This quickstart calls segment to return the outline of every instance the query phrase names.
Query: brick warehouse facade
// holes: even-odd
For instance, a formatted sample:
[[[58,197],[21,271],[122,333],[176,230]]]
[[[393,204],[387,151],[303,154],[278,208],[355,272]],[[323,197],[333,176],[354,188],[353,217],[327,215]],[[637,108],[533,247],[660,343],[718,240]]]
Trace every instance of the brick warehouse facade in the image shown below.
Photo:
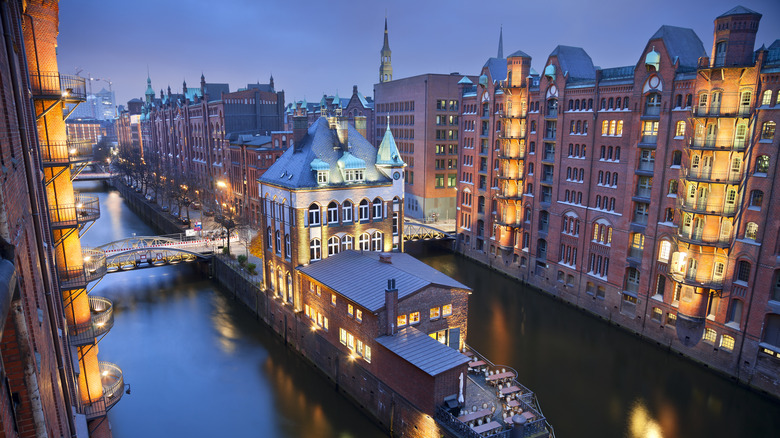
[[[771,188],[778,175],[777,158],[778,85],[780,78],[780,40],[753,52],[760,14],[739,6],[716,18],[711,58],[693,30],[663,25],[649,40],[634,66],[597,69],[582,48],[558,46],[549,56],[540,75],[530,68],[531,58],[521,52],[488,61],[476,86],[467,79],[462,84],[461,138],[458,192],[458,247],[461,252],[763,390],[780,396],[780,269],[776,218],[780,205]]]
[[[0,358],[3,376],[0,397],[0,435],[6,437],[60,436],[111,436],[106,413],[120,398],[124,388],[119,368],[98,360],[91,312],[102,313],[91,305],[95,297],[87,298],[85,288],[89,278],[82,263],[84,257],[77,233],[67,232],[96,218],[91,200],[74,195],[70,179],[69,165],[83,151],[66,140],[65,113],[87,97],[83,78],[59,74],[56,57],[58,2],[5,2],[0,9],[2,30],[8,38],[0,51],[3,101],[3,137],[0,160],[6,170],[0,188],[0,238],[3,260],[0,264],[1,328]],[[75,200],[88,204],[77,207]]]

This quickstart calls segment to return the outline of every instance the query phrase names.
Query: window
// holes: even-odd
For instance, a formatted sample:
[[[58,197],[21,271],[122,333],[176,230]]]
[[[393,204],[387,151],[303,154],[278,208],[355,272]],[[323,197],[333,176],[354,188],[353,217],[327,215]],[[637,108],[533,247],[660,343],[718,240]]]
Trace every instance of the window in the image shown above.
[[[776,270],[775,273],[775,278],[774,276],[772,295],[770,299],[774,301],[780,301],[780,270]]]
[[[721,336],[720,348],[724,350],[729,352],[733,351],[735,344],[735,339],[731,336],[725,334]]]
[[[356,309],[355,312],[355,318],[358,322],[362,322],[362,310],[358,309]]]
[[[750,196],[749,206],[751,207],[755,207],[760,208],[762,204],[763,198],[763,192],[759,190],[752,190]]]
[[[772,97],[772,91],[770,90],[765,90],[762,96],[762,99],[761,106],[767,106],[771,105]]]
[[[347,307],[347,312],[349,317],[353,317],[354,315],[354,307],[352,304],[348,304]]]
[[[767,121],[762,125],[761,136],[761,140],[769,140],[773,139],[775,133],[776,127],[776,123],[773,121]]]
[[[290,259],[291,257],[291,239],[289,234],[285,234],[285,258]]]
[[[672,158],[672,166],[680,166],[681,164],[682,156],[682,152],[680,151],[673,151]]]
[[[762,341],[766,343],[776,347],[780,347],[780,315],[774,314],[769,314],[764,325],[764,328],[762,336]]]
[[[369,218],[369,203],[367,199],[364,199],[360,202],[359,207],[359,220],[362,221],[367,221]]]
[[[281,254],[281,235],[280,231],[277,230],[275,233],[276,251],[277,254]]]
[[[316,238],[310,241],[310,260],[316,261],[321,259],[321,243],[320,239]]]
[[[441,308],[439,307],[435,307],[430,309],[430,319],[433,320],[439,319],[441,316]]]
[[[685,134],[685,128],[686,126],[685,121],[678,121],[676,125],[675,137],[683,137]]]
[[[756,173],[764,174],[768,173],[770,160],[769,156],[765,155],[762,155],[757,158],[756,163]]]
[[[670,180],[668,190],[668,195],[672,195],[676,196],[677,194],[678,188],[678,184],[677,180]]]
[[[651,319],[656,322],[661,322],[662,320],[663,312],[660,308],[656,307],[653,307],[652,312]]]
[[[409,324],[416,324],[420,322],[420,313],[418,310],[417,312],[413,312],[409,314]]]
[[[346,235],[341,239],[342,245],[342,249],[345,250],[351,250],[353,247],[353,240],[352,236],[348,235]]]
[[[382,200],[378,198],[375,198],[372,205],[373,209],[373,219],[382,219],[383,213],[382,215],[383,207]]]
[[[667,263],[669,260],[670,255],[671,251],[671,244],[669,241],[663,240],[660,245],[658,259],[659,261]]]
[[[342,205],[342,219],[344,223],[352,222],[353,205],[350,201],[346,200]]]
[[[339,205],[334,202],[330,202],[327,208],[327,212],[328,224],[337,224],[338,222],[338,206]]]
[[[403,314],[405,315],[399,315],[397,318],[397,325],[398,327],[402,327],[406,325],[407,323],[407,315]]]
[[[710,328],[705,328],[702,339],[706,342],[713,344],[715,343],[717,338],[717,334],[716,331]]]
[[[741,281],[747,283],[749,279],[751,268],[751,264],[747,261],[742,260],[738,262],[737,266],[736,275],[736,280]]]
[[[358,245],[360,250],[363,251],[368,251],[370,248],[370,237],[368,233],[364,233],[359,236]]]
[[[328,253],[329,257],[331,255],[338,254],[340,250],[340,241],[339,237],[335,236],[333,236],[328,239]]]
[[[757,240],[758,229],[758,225],[754,222],[749,222],[746,227],[745,234],[745,238],[748,239],[753,240]]]
[[[377,231],[372,235],[371,242],[371,250],[374,251],[382,251],[383,249],[383,244],[382,233]]]
[[[337,298],[336,294],[331,294],[331,305],[335,307],[337,304]]]
[[[741,300],[733,299],[731,301],[727,317],[727,322],[736,324],[738,327],[741,323],[741,320],[743,312],[743,303]]]
[[[452,304],[447,304],[442,307],[442,313],[444,317],[447,317],[452,315]]]
[[[320,225],[320,206],[314,203],[309,206],[308,213],[308,221],[310,226],[315,225]]]

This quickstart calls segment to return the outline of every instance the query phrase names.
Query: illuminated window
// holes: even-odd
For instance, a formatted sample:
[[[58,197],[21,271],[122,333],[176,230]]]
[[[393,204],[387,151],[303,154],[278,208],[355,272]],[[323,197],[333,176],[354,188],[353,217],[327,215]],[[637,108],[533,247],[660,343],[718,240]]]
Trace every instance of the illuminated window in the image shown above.
[[[403,315],[398,315],[397,320],[397,325],[398,327],[402,327],[406,325],[407,323],[407,315],[405,314]]]
[[[338,209],[339,211],[338,205],[334,202],[330,202],[327,208],[327,212],[328,224],[337,224],[338,222]]]
[[[665,241],[662,241],[660,246],[658,260],[665,263],[669,261],[669,259],[671,251],[671,243],[668,241],[663,240]]]
[[[352,333],[347,332],[346,335],[346,345],[349,349],[354,351],[355,349],[355,340],[354,335],[350,334]]]
[[[769,140],[773,139],[775,133],[776,127],[776,123],[773,121],[767,121],[762,125],[761,136],[761,140]]]
[[[726,335],[725,334],[721,336],[720,348],[729,352],[733,351],[735,344],[735,340],[732,336]]]
[[[321,258],[321,244],[320,239],[315,238],[311,240],[310,245],[310,260],[315,261],[320,260]]]
[[[676,125],[675,137],[681,137],[685,135],[685,128],[686,126],[685,121],[678,121]]]
[[[337,297],[336,294],[331,294],[331,305],[336,306],[337,301]]]
[[[337,236],[333,236],[328,239],[328,253],[329,257],[331,255],[338,254],[340,250],[340,240]]]
[[[352,304],[348,304],[347,308],[347,312],[350,317],[353,317],[354,315],[354,308]]]
[[[672,313],[667,313],[667,315],[666,324],[670,326],[676,326],[676,323],[677,315]]]
[[[368,233],[364,233],[359,236],[359,240],[358,245],[359,245],[359,249],[363,251],[368,251],[370,247],[370,237]]]
[[[382,233],[377,231],[372,235],[371,240],[371,250],[374,251],[382,251],[383,249]]]
[[[420,313],[419,311],[417,312],[413,312],[409,314],[409,324],[416,324],[420,322]]]
[[[745,234],[745,238],[748,239],[753,240],[757,240],[758,229],[758,225],[754,222],[749,222],[746,227]]]
[[[447,345],[447,332],[449,332],[445,329],[435,332],[431,333],[429,336],[435,339],[441,343],[445,345]]]
[[[717,334],[715,330],[710,328],[705,328],[702,339],[707,342],[715,344],[717,338]]]
[[[342,206],[342,218],[343,222],[352,222],[353,204],[349,201],[344,201],[343,205]]]
[[[353,247],[353,240],[352,236],[348,235],[345,235],[342,239],[342,249],[345,250],[351,250]]]
[[[661,322],[663,314],[663,312],[660,308],[656,307],[654,307],[653,306],[651,319],[657,322]]]
[[[369,203],[367,199],[364,199],[360,202],[359,207],[359,220],[362,221],[367,221],[369,218]]]
[[[355,317],[358,322],[362,322],[362,310],[358,309],[356,309],[355,313]]]
[[[430,309],[430,319],[432,320],[439,319],[441,316],[441,308],[437,307]]]
[[[344,345],[346,345],[347,341],[347,331],[342,328],[340,328],[339,334],[339,338],[340,342]]]
[[[442,307],[442,313],[444,317],[448,317],[448,316],[452,315],[452,304],[447,304]]]
[[[364,348],[364,352],[363,356],[366,361],[370,363],[371,361],[371,349],[370,347],[366,345]]]
[[[311,204],[308,210],[308,219],[309,225],[320,225],[320,207],[316,204]]]

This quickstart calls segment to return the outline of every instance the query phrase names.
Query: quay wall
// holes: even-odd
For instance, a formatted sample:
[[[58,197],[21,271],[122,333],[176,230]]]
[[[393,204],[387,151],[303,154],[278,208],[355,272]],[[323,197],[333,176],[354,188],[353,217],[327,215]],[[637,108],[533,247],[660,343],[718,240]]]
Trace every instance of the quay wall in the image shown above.
[[[183,232],[183,227],[178,224],[171,216],[162,212],[154,204],[149,204],[140,193],[136,193],[133,189],[120,182],[115,182],[111,185],[118,190],[124,199],[126,205],[146,223],[158,232],[162,234],[174,234]]]
[[[585,292],[585,278],[577,279],[573,285],[558,281],[554,273],[541,276],[508,260],[501,256],[470,248],[455,240],[448,249],[466,257],[525,285],[530,286],[559,300],[624,329],[661,348],[674,352],[695,362],[705,368],[713,370],[718,374],[775,398],[780,398],[780,370],[756,354],[760,347],[758,340],[745,337],[743,332],[736,335],[735,350],[730,352],[706,342],[699,342],[695,347],[687,347],[679,340],[675,328],[664,324],[654,319],[651,313],[653,305],[659,305],[651,298],[640,296],[631,312],[623,311],[620,294],[607,292],[604,297],[596,296]]]

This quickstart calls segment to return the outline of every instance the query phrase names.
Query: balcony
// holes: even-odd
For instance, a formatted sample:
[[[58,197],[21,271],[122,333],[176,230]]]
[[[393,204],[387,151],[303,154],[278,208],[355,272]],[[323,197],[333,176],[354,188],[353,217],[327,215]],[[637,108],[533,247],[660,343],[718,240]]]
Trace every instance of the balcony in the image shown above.
[[[643,256],[643,249],[641,248],[634,247],[630,247],[628,257],[632,258],[636,260],[641,261]]]
[[[714,215],[730,217],[735,215],[737,211],[737,208],[736,204],[732,204],[720,205],[708,203],[706,200],[693,201],[688,199],[683,199],[678,202],[680,208],[684,211],[689,213]]]
[[[640,139],[640,147],[647,146],[651,147],[651,148],[656,146],[657,144],[657,134],[643,134]]]
[[[546,112],[545,113],[545,118],[548,119],[557,119],[558,115],[558,113],[557,108],[548,108]]]
[[[519,132],[512,133],[508,132],[500,132],[498,136],[499,139],[508,140],[518,140],[523,139],[527,136],[523,129]]]
[[[121,398],[124,392],[124,384],[122,370],[116,365],[112,363],[100,361],[99,366],[101,374],[101,380],[103,391],[103,396],[95,402],[82,406],[87,420],[91,420],[105,415]]]
[[[105,334],[113,327],[114,319],[112,302],[106,298],[95,296],[90,296],[89,301],[91,312],[91,319],[89,322],[69,327],[70,341],[71,345],[78,346],[92,344],[96,338]]]
[[[40,148],[41,161],[44,167],[57,166],[65,166],[73,164],[92,160],[93,156],[93,142],[89,141],[69,141],[65,143],[49,144],[41,143]]]
[[[58,275],[60,282],[60,287],[64,289],[81,288],[85,287],[89,283],[97,280],[103,277],[107,273],[106,258],[105,254],[102,250],[88,249],[82,249],[83,267],[79,268],[70,268],[58,269]]]
[[[696,287],[701,287],[718,290],[724,288],[725,278],[701,278],[695,274],[692,276],[679,272],[673,271],[669,273],[675,282]]]
[[[708,107],[704,106],[697,106],[692,108],[693,117],[749,117],[751,112],[750,106],[712,106]]]
[[[648,187],[637,187],[634,197],[646,198],[650,198],[652,189]]]
[[[654,161],[640,161],[637,170],[647,172],[653,172],[654,170]]]
[[[30,80],[30,86],[34,99],[40,99],[63,100],[67,102],[82,102],[86,100],[86,94],[85,79],[78,76],[61,74],[58,72],[32,72],[29,74]]]
[[[91,196],[76,194],[73,204],[60,204],[50,207],[49,211],[50,221],[51,228],[72,228],[96,220],[100,217],[99,199],[95,196]]]
[[[494,221],[496,224],[509,227],[517,228],[521,227],[523,224],[522,220],[511,221],[501,218],[496,218]],[[512,245],[509,246],[512,247]]]
[[[730,236],[725,236],[705,234],[701,231],[692,231],[681,229],[678,232],[678,238],[684,242],[695,245],[712,246],[720,248],[724,248],[730,246]]]
[[[649,106],[646,106],[643,115],[642,113],[642,117],[654,118],[658,118],[660,116],[661,110],[661,106],[659,105],[648,105]]]
[[[690,181],[715,183],[732,184],[739,183],[744,178],[744,174],[741,172],[727,171],[712,171],[711,168],[685,168],[682,173],[684,178]]]
[[[745,151],[747,143],[745,139],[725,140],[718,140],[712,139],[698,138],[693,140],[689,146],[690,149],[695,150],[727,151],[733,150],[734,151]]]
[[[502,148],[498,157],[499,159],[518,160],[522,160],[526,158],[525,150],[518,150],[517,152],[513,152],[508,148]]]
[[[500,111],[498,112],[498,116],[499,118],[508,119],[512,119],[525,118],[526,116],[526,112],[524,111]]]

